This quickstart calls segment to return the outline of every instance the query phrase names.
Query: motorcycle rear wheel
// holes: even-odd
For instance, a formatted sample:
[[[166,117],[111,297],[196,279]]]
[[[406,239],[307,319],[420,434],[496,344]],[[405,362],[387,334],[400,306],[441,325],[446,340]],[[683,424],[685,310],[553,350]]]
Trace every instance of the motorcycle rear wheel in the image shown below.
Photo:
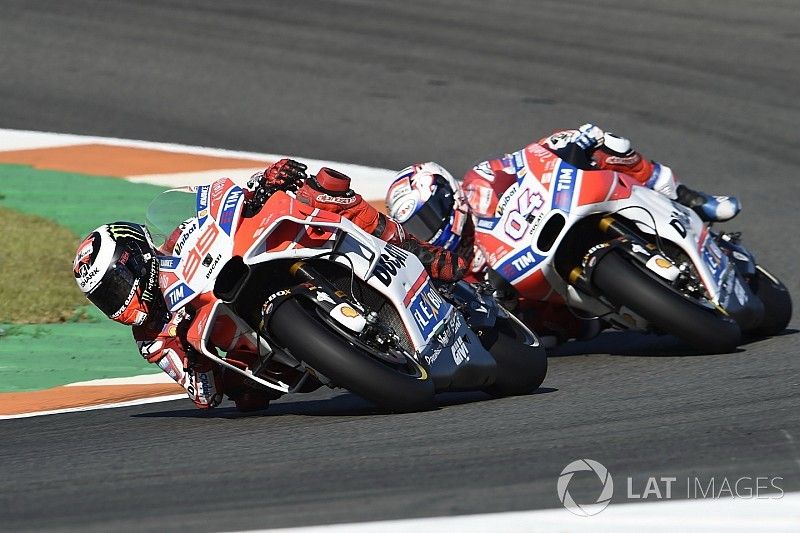
[[[293,356],[328,378],[336,385],[347,389],[389,411],[401,412],[425,410],[432,407],[434,395],[434,384],[427,371],[412,359],[407,363],[415,372],[408,373],[377,360],[362,348],[344,338],[322,321],[313,308],[309,308],[299,299],[288,299],[274,310],[269,325],[272,338],[290,351]]]
[[[663,330],[680,338],[701,350],[711,353],[723,353],[733,351],[741,341],[741,330],[736,322],[696,303],[657,279],[615,251],[611,251],[603,256],[595,267],[591,281],[611,302],[619,306],[625,306]]]

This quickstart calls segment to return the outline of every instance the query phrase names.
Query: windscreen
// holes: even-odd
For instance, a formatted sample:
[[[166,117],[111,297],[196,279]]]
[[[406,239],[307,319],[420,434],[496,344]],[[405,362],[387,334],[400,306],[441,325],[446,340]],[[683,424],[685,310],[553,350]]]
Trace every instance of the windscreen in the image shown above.
[[[188,187],[184,188],[174,189],[163,192],[154,199],[147,208],[145,219],[147,228],[150,232],[155,244],[159,246],[163,245],[169,235],[183,222],[196,216],[196,194],[194,188]]]

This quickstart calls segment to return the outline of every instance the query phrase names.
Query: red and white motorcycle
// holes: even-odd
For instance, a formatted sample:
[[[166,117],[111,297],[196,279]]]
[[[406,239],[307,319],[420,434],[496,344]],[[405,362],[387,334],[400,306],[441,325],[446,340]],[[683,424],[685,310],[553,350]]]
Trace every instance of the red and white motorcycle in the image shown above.
[[[783,283],[757,263],[753,255],[740,244],[740,234],[715,232],[691,210],[617,172],[577,168],[540,145],[532,145],[509,156],[517,179],[500,199],[495,217],[479,219],[476,224],[476,241],[487,257],[492,282],[501,289],[527,299],[567,305],[584,317],[600,317],[607,323],[618,328],[671,333],[686,340],[695,347],[710,352],[730,351],[740,343],[742,333],[758,336],[771,335],[783,330],[791,319],[791,299]]]
[[[160,257],[160,285],[170,311],[183,310],[192,315],[187,339],[194,348],[229,371],[243,374],[252,386],[266,388],[277,394],[312,391],[323,385],[344,387],[389,410],[415,410],[430,407],[435,391],[477,389],[500,395],[534,391],[543,381],[547,367],[545,354],[536,336],[495,302],[488,287],[482,290],[463,282],[443,286],[430,279],[419,260],[409,252],[373,237],[345,218],[297,202],[288,190],[273,191],[256,215],[244,217],[244,191],[230,180],[223,179],[206,186],[167,191],[152,201],[146,217],[153,237],[170,235],[177,226],[180,230],[171,255]],[[244,360],[230,355],[244,352],[255,356]]]

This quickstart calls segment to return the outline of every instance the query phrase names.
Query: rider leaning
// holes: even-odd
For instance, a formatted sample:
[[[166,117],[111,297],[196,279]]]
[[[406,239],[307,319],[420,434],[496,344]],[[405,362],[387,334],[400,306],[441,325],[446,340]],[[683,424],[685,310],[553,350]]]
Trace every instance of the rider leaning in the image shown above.
[[[193,313],[190,304],[174,313],[168,312],[159,283],[159,255],[171,255],[182,233],[182,227],[177,228],[160,249],[155,246],[148,231],[139,223],[118,222],[101,226],[88,235],[79,246],[73,268],[76,281],[89,300],[114,321],[132,326],[134,337],[143,357],[158,366],[185,389],[199,408],[218,406],[225,392],[241,410],[264,409],[272,397],[269,391],[249,387],[237,372],[226,372],[190,346],[185,339]],[[395,244],[417,255],[432,277],[448,281],[460,278],[466,266],[457,255],[407,235],[398,223],[380,213],[350,188],[350,178],[336,171],[324,167],[316,176],[306,177],[304,165],[292,160],[283,159],[252,177],[248,184],[244,216],[255,216],[273,190],[288,183],[302,184],[295,194],[298,200],[314,207],[337,213],[378,238]],[[252,354],[240,354],[236,356],[246,362]]]
[[[432,243],[454,250],[470,264],[468,279],[480,279],[486,267],[483,252],[474,244],[474,224],[476,218],[497,216],[498,203],[504,192],[517,181],[512,154],[499,158],[481,162],[467,172],[461,185],[442,167],[432,162],[413,165],[399,172],[387,193],[386,202],[389,214],[402,223],[406,231]],[[691,208],[705,221],[725,221],[735,216],[741,208],[736,197],[714,196],[693,190],[677,182],[670,167],[647,159],[631,147],[630,141],[591,124],[585,124],[578,129],[558,131],[536,142],[578,168],[612,170],[628,174],[644,185],[665,195]],[[534,327],[539,332],[550,331],[562,340],[596,331],[595,325],[580,323],[568,309],[543,306],[537,310]]]

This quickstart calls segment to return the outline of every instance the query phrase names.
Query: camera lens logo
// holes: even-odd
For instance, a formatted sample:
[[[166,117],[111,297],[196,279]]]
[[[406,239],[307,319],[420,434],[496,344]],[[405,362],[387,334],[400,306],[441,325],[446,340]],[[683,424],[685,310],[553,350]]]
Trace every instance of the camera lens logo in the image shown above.
[[[613,479],[605,466],[598,462],[590,459],[580,459],[570,463],[562,470],[557,483],[558,497],[565,508],[574,514],[581,516],[590,516],[598,514],[608,506],[613,495]],[[568,486],[575,473],[582,471],[590,471],[594,473],[602,485],[602,489],[595,503],[591,504],[577,504],[568,491]]]

